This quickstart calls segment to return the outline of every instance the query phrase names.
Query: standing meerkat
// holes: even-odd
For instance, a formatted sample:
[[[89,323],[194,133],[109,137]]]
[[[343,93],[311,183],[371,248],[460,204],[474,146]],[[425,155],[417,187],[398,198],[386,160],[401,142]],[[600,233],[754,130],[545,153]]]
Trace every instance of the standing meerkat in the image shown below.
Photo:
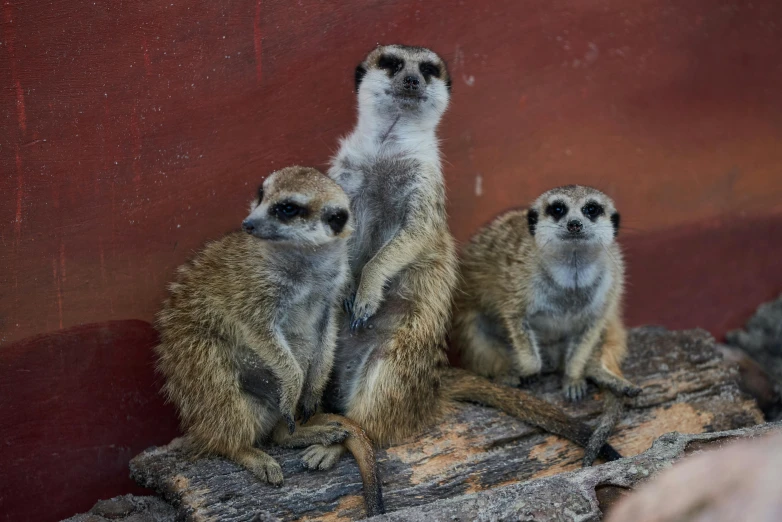
[[[359,122],[353,132],[344,139],[328,173],[348,194],[356,228],[350,240],[350,278],[332,378],[324,399],[330,408],[358,422],[378,445],[388,445],[416,434],[440,420],[449,399],[476,402],[496,407],[531,423],[586,445],[592,430],[552,406],[521,391],[508,389],[460,370],[447,368],[445,341],[451,314],[452,295],[457,279],[457,263],[454,242],[447,225],[444,185],[436,129],[450,100],[450,76],[445,62],[435,52],[419,47],[392,45],[376,47],[355,70]],[[344,450],[339,446],[316,445],[306,451],[304,461],[311,468],[325,469],[335,464]],[[607,447],[607,457],[619,456]]]
[[[232,233],[206,246],[191,262],[179,268],[176,282],[170,285],[170,295],[157,319],[162,341],[157,348],[158,368],[165,378],[164,392],[178,409],[187,446],[196,452],[221,455],[244,467],[261,480],[279,486],[283,481],[282,469],[272,457],[254,446],[270,438],[283,447],[304,447],[316,443],[327,444],[344,442],[355,456],[361,470],[368,515],[384,511],[373,449],[363,431],[354,423],[337,415],[316,414],[333,364],[336,333],[335,313],[339,310],[338,295],[348,273],[347,240],[352,231],[348,198],[336,183],[315,169],[291,166],[271,174],[262,185],[240,232]],[[298,409],[301,413],[302,426],[293,422]]]
[[[619,229],[620,217],[612,200],[597,189],[580,186],[554,188],[540,196],[528,210],[512,210],[502,215],[478,232],[464,249],[461,263],[462,287],[457,295],[453,333],[463,366],[476,373],[513,386],[543,371],[563,371],[563,394],[571,401],[581,400],[587,391],[587,377],[611,392],[607,398],[606,416],[588,447],[585,463],[589,465],[596,455],[594,445],[601,447],[621,412],[621,401],[613,399],[617,396],[635,396],[641,391],[622,376],[620,365],[626,354],[626,332],[620,316],[624,281],[624,266],[620,249],[615,239]]]

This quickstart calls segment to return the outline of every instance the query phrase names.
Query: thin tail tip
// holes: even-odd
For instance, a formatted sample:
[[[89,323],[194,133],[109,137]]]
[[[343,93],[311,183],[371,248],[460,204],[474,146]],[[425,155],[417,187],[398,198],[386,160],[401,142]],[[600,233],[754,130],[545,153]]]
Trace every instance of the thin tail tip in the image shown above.
[[[382,492],[380,487],[378,487],[371,497],[365,497],[366,512],[367,518],[369,518],[377,515],[381,515],[386,513]]]
[[[603,458],[607,462],[618,460],[624,457],[614,448],[614,447],[607,443],[601,448],[599,456]]]

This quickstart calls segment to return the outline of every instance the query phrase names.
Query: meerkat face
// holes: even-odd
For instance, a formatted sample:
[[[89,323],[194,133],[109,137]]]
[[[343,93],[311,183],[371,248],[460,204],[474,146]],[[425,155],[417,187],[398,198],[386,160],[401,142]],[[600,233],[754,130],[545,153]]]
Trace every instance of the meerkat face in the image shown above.
[[[401,113],[423,119],[433,118],[438,121],[447,107],[450,97],[451,82],[446,63],[434,52],[426,48],[397,45],[379,46],[368,55],[362,63],[357,66],[355,73],[355,82],[361,111],[372,110],[384,115]]]
[[[274,172],[263,183],[259,188],[256,199],[251,203],[250,213],[241,225],[244,231],[260,239],[278,242],[298,242],[318,245],[349,236],[352,231],[349,209],[349,199],[336,183],[316,169],[294,166]]]
[[[614,241],[619,229],[620,217],[611,199],[599,190],[588,187],[571,185],[550,190],[540,196],[527,212],[529,232],[534,236],[536,244],[540,249],[573,248],[605,247]]]

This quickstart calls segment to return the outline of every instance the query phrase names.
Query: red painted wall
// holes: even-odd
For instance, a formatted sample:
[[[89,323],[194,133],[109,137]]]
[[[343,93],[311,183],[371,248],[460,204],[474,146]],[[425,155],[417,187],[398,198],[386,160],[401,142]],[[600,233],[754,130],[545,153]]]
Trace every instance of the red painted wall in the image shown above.
[[[452,229],[460,241],[504,208],[525,204],[547,188],[564,183],[589,183],[614,196],[623,215],[622,239],[630,265],[627,322],[706,327],[716,335],[742,324],[757,304],[782,291],[779,262],[782,246],[782,98],[782,4],[775,0],[730,3],[710,1],[539,0],[318,2],[269,0],[96,2],[83,0],[7,0],[2,3],[0,69],[0,379],[26,387],[17,370],[41,372],[43,382],[70,378],[69,369],[55,366],[51,338],[75,367],[88,359],[90,341],[55,332],[79,325],[129,319],[151,321],[176,267],[206,240],[238,227],[257,183],[272,169],[295,163],[325,168],[338,140],[355,122],[352,68],[376,42],[401,42],[432,47],[449,60],[454,78],[453,102],[441,130]],[[127,353],[113,350],[120,338],[99,336],[102,354],[90,371],[123,371],[116,358],[128,357],[127,375],[159,416],[171,415],[155,404],[147,343]],[[71,396],[80,407],[65,410],[77,420],[88,407],[117,408],[118,397],[97,393]],[[36,484],[81,480],[89,468],[70,466],[71,474],[38,464]],[[87,509],[98,490],[81,494],[71,486],[57,504],[61,510]],[[115,461],[95,461],[96,476],[126,477],[126,453],[116,453]],[[107,442],[82,431],[67,431],[59,446],[73,449]],[[165,441],[172,430],[138,432],[127,448]],[[36,446],[17,441],[5,458],[26,459]],[[0,400],[0,419],[20,406],[20,394]],[[43,403],[31,401],[25,419],[43,419]],[[121,491],[125,483],[103,480],[102,496]],[[0,424],[0,440],[16,437],[20,427]],[[9,496],[0,493],[0,512],[9,512]],[[117,418],[118,433],[137,433]],[[57,387],[36,392],[44,403]],[[27,352],[20,367],[16,354]]]

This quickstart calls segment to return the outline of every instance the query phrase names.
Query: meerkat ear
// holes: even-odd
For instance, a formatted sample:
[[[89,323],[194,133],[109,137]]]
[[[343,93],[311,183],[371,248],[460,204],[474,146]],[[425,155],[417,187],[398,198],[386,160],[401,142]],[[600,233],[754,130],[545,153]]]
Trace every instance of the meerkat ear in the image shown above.
[[[358,92],[361,83],[363,79],[367,72],[367,70],[362,63],[356,67],[355,72],[355,91]]]
[[[539,215],[537,210],[529,209],[527,215],[528,226],[530,235],[535,236],[536,226],[538,222]]]
[[[450,78],[450,76],[446,81],[446,86],[449,93],[451,92],[452,88],[452,82]]]
[[[611,216],[610,219],[614,229],[614,237],[616,237],[617,236],[620,224],[620,216],[618,212],[614,212]]]
[[[326,219],[327,224],[331,228],[335,235],[339,235],[342,231],[348,219],[349,215],[347,211],[343,209],[339,209],[329,213]]]

